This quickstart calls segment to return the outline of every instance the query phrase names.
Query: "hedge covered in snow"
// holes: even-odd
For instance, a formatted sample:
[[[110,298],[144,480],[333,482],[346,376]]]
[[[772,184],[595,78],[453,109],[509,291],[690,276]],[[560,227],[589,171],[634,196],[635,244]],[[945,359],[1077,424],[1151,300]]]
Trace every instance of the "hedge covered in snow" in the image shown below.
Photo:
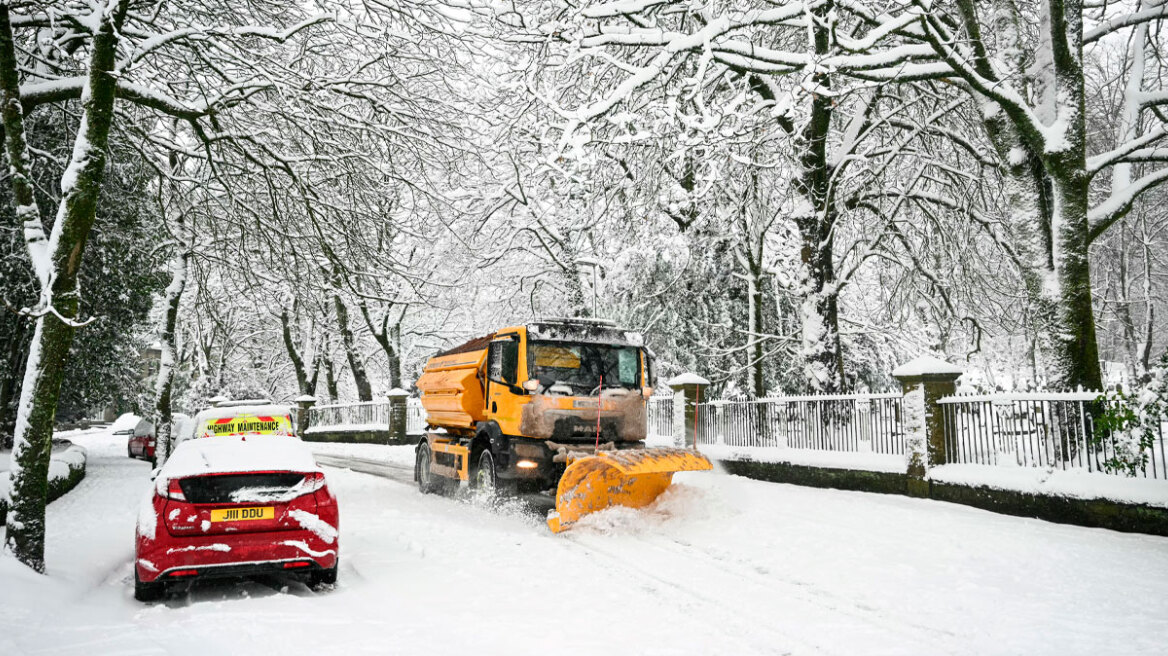
[[[87,452],[83,447],[70,443],[67,448],[53,453],[50,460],[48,488],[48,503],[56,500],[74,488],[84,478],[86,470]],[[10,482],[8,471],[2,471],[0,475],[0,523],[5,522],[8,508],[8,494]]]

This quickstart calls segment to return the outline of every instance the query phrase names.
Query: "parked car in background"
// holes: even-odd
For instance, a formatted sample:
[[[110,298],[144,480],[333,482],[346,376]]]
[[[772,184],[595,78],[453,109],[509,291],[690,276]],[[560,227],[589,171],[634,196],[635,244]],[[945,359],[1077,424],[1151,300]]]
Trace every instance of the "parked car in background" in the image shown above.
[[[194,426],[194,419],[189,415],[182,413],[174,413],[172,416],[172,450],[181,443],[191,438],[193,434]]]
[[[156,442],[154,424],[144,419],[138,419],[133,428],[128,431],[127,452],[129,457],[155,462],[156,456]],[[126,434],[115,432],[114,435]]]
[[[144,601],[162,598],[168,585],[178,581],[278,573],[298,575],[313,587],[337,581],[339,511],[336,500],[308,448],[295,436],[251,434],[187,440],[177,446],[156,477],[152,489],[139,510],[136,535],[135,598]]]
[[[135,428],[142,419],[133,413],[126,413],[119,416],[107,429],[111,435],[118,436],[124,436],[128,438],[132,436]]]

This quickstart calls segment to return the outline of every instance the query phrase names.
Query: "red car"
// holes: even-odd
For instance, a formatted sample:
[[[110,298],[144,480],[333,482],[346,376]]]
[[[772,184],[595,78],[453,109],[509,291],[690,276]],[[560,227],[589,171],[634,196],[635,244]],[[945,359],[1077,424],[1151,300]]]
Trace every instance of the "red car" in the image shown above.
[[[155,478],[153,489],[140,507],[137,527],[135,569],[135,598],[144,601],[160,599],[169,582],[222,577],[236,577],[284,572],[297,575],[313,586],[335,583],[337,574],[339,514],[336,500],[310,451],[294,436],[246,435],[192,440],[180,444]]]
[[[127,437],[127,455],[131,458],[143,459],[153,463],[155,458],[155,435],[153,423],[128,414],[121,417],[111,426],[112,435]]]

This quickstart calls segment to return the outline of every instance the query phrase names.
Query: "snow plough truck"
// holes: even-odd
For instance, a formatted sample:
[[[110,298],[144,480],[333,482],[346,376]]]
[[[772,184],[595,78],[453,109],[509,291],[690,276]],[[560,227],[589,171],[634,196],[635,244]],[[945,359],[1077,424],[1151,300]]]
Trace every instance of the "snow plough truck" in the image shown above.
[[[616,505],[638,508],[649,504],[670,486],[674,472],[712,469],[710,461],[694,451],[676,448],[647,448],[644,443],[647,432],[646,403],[652,392],[652,360],[640,334],[619,329],[611,320],[551,319],[502,329],[431,357],[417,383],[429,428],[416,449],[415,479],[423,493],[438,492],[465,484],[499,494],[555,491],[555,509],[548,514],[549,529],[559,533],[588,513]]]

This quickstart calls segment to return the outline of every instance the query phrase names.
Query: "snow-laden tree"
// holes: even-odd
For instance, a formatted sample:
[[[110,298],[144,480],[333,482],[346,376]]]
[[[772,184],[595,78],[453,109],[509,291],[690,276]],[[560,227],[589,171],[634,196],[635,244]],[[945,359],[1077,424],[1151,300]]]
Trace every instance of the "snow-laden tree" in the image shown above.
[[[842,102],[866,88],[933,80],[957,86],[982,110],[982,123],[1008,176],[1005,188],[1013,213],[1010,233],[1025,265],[1030,295],[1042,307],[1044,350],[1051,357],[1053,385],[1099,387],[1100,381],[1088,262],[1088,245],[1128,212],[1135,198],[1168,177],[1155,163],[1164,159],[1158,145],[1165,132],[1157,109],[1163,101],[1154,29],[1165,14],[1164,3],[998,2],[837,2],[833,0],[771,5],[664,3],[651,0],[549,7],[542,27],[549,44],[564,43],[561,68],[573,72],[537,90],[558,110],[562,144],[587,143],[585,127],[639,104],[643,93],[673,81],[690,85],[697,95],[719,79],[758,78],[763,93],[773,86],[776,117],[793,117],[804,144],[799,149],[807,198],[820,200],[833,192],[834,176],[826,136]],[[1115,136],[1091,145],[1085,126],[1086,87],[1083,58],[1114,39],[1126,40],[1129,55],[1125,73],[1125,100]],[[834,236],[829,204],[812,202],[824,229],[809,243],[816,247]]]
[[[164,132],[153,129],[150,117],[180,120],[208,161],[216,159],[215,148],[230,147],[253,160],[275,160],[292,169],[281,155],[273,128],[248,122],[251,118],[272,116],[278,107],[293,125],[307,116],[334,126],[342,124],[357,138],[360,121],[336,102],[343,98],[350,108],[384,107],[385,103],[367,93],[362,61],[328,55],[343,52],[354,41],[369,36],[347,11],[313,14],[311,6],[274,6],[263,3],[175,1],[156,6],[122,2],[34,2],[0,6],[0,87],[6,147],[16,212],[40,289],[38,302],[28,311],[38,319],[18,406],[6,548],[34,569],[43,571],[44,506],[50,441],[61,381],[74,331],[85,320],[76,315],[80,300],[79,274],[103,179],[109,135],[116,126],[139,130],[149,142],[183,154],[195,154]],[[48,229],[32,189],[24,113],[46,104],[74,103],[81,109],[73,155],[60,182],[62,200]],[[318,75],[306,77],[304,63],[314,58],[330,59]],[[392,83],[383,79],[370,82],[376,88],[390,88]]]

